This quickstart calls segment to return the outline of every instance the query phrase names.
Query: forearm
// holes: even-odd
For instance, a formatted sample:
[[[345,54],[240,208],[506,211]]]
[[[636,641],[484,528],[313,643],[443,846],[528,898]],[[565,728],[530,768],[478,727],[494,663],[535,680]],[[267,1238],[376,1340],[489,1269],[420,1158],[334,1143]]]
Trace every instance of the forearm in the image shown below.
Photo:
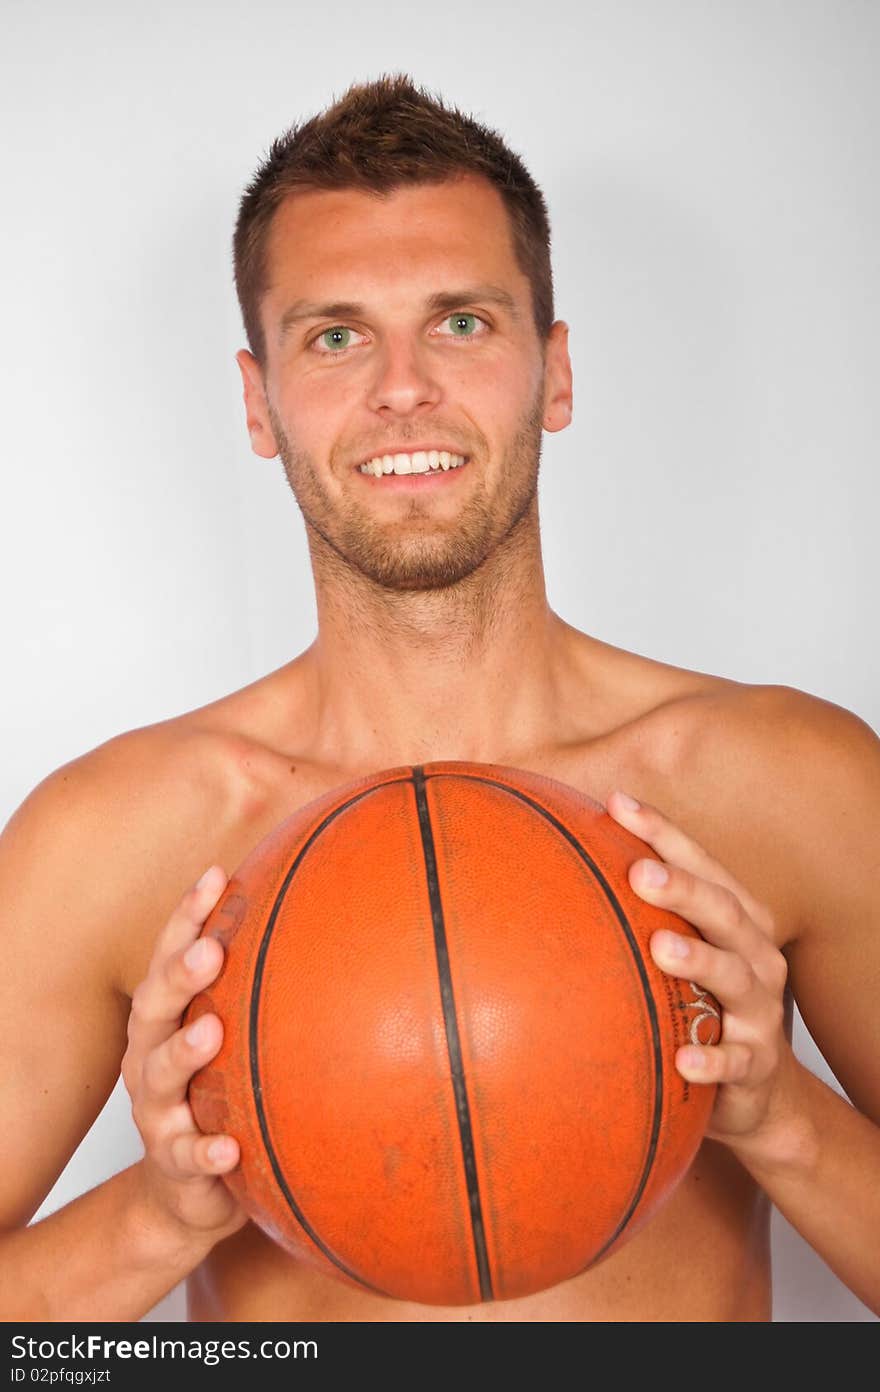
[[[751,1145],[733,1146],[734,1152],[782,1213],[844,1283],[875,1313],[880,1315],[880,1129],[796,1061],[785,1110],[767,1134]]]
[[[131,1321],[141,1318],[206,1256],[214,1240],[188,1230],[155,1208],[144,1185],[142,1164],[138,1162],[33,1226],[4,1234],[0,1240],[0,1318],[7,1320],[69,1321],[74,1320]]]

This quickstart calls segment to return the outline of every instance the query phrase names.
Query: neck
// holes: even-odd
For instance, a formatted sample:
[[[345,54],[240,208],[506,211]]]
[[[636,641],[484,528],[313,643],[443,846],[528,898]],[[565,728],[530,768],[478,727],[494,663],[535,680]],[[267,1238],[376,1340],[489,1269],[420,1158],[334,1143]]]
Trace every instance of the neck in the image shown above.
[[[308,732],[308,744],[320,761],[350,773],[446,759],[515,764],[518,750],[534,750],[558,739],[568,691],[575,679],[571,628],[548,607],[537,528],[512,547],[500,547],[467,579],[441,590],[388,591],[312,546],[319,620],[319,636],[303,656],[313,728]]]

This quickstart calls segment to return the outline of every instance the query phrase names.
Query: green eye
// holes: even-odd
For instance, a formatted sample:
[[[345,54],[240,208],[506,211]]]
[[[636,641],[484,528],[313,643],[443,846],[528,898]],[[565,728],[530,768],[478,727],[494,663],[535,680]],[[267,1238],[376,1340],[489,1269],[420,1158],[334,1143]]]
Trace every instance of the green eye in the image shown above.
[[[321,340],[325,347],[332,349],[343,349],[349,346],[349,341],[351,334],[351,330],[342,326],[335,326],[323,332],[320,336]]]
[[[470,313],[456,313],[448,318],[446,322],[453,326],[453,335],[463,337],[472,336],[473,330],[477,322],[477,316]]]

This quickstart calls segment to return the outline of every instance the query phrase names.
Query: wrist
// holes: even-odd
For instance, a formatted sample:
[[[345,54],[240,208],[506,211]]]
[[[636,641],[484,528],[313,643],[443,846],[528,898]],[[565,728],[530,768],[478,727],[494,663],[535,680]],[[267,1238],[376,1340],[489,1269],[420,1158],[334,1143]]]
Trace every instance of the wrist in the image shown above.
[[[816,1081],[790,1050],[780,1066],[775,1087],[762,1124],[751,1133],[727,1138],[727,1144],[744,1166],[758,1182],[769,1176],[784,1173],[806,1176],[816,1169],[820,1148],[820,1134],[810,1102],[811,1087]]]
[[[194,1228],[178,1218],[162,1199],[160,1186],[155,1183],[148,1161],[144,1159],[131,1167],[132,1187],[131,1202],[126,1211],[125,1247],[134,1263],[143,1268],[165,1267],[175,1271],[181,1277],[193,1269],[209,1252],[217,1239],[217,1234]]]

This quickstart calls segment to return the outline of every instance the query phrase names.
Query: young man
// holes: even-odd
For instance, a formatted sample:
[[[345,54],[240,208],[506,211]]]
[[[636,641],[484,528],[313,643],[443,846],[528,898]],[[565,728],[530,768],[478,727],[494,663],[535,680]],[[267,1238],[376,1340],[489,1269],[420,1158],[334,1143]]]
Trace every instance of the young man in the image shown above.
[[[276,672],[197,711],[116,737],[53,773],[21,804],[0,840],[5,979],[0,1302],[5,1318],[137,1319],[186,1276],[191,1318],[275,1320],[764,1320],[770,1317],[769,1208],[775,1202],[853,1292],[880,1312],[880,1027],[871,983],[880,972],[877,900],[880,740],[852,713],[789,688],[750,686],[649,661],[573,629],[546,603],[536,497],[541,435],[569,425],[572,399],[566,323],[554,321],[546,205],[524,167],[496,135],[396,77],[350,90],[335,106],[277,143],[243,198],[235,240],[237,283],[250,349],[239,354],[251,447],[264,458],[280,455],[307,527],[320,624],[313,645]],[[684,1181],[648,1226],[594,1270],[530,1298],[463,1309],[415,1306],[359,1291],[298,1264],[247,1221],[219,1177],[237,1164],[235,1138],[199,1135],[185,1099],[188,1078],[218,1050],[222,1028],[215,1016],[181,1030],[183,1008],[220,970],[220,945],[196,939],[229,874],[278,822],[319,793],[381,768],[445,759],[500,763],[544,773],[590,793],[667,863],[667,883],[651,884],[640,860],[629,871],[636,892],[695,923],[705,940],[689,948],[666,932],[651,940],[658,966],[708,987],[725,1007],[720,1045],[680,1051],[676,1063],[694,1085],[720,1084],[708,1138]],[[121,1066],[146,1151],[142,1160],[30,1229],[25,1226],[107,1098]],[[853,1106],[799,1065],[789,1045],[788,987]]]

